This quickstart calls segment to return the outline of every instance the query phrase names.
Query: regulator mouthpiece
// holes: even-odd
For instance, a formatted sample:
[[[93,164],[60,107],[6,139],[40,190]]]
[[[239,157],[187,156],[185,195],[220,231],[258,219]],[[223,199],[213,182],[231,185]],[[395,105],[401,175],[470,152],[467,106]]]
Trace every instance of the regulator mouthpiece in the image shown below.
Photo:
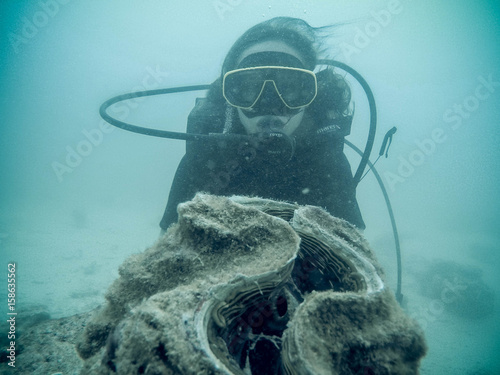
[[[285,163],[290,161],[294,155],[295,147],[295,140],[284,133],[279,131],[266,131],[255,134],[258,140],[258,148],[262,155],[265,155],[266,159],[275,163]]]

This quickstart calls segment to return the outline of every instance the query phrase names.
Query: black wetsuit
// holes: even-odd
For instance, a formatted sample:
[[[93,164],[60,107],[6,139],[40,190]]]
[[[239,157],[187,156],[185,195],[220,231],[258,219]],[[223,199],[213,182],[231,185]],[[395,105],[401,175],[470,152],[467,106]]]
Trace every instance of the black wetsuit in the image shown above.
[[[193,198],[198,191],[224,196],[239,195],[254,196],[323,207],[334,216],[345,219],[362,230],[365,226],[356,199],[352,175],[350,166],[343,152],[343,137],[330,137],[326,136],[307,139],[297,137],[295,150],[291,160],[279,160],[281,156],[269,153],[264,144],[245,141],[211,142],[187,142],[186,153],[181,161],[174,178],[165,212],[160,226],[164,229],[177,220],[177,205]],[[225,126],[224,108],[210,103],[208,99],[199,99],[188,119],[187,132],[192,133],[222,133]],[[231,133],[246,133],[235,114]]]

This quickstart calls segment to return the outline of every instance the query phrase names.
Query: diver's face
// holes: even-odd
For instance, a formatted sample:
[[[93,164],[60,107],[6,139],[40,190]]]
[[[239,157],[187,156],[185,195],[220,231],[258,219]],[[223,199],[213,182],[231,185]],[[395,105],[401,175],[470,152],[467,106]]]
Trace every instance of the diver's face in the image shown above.
[[[304,108],[292,109],[287,106],[280,97],[273,82],[266,82],[260,95],[256,103],[249,109],[238,108],[238,114],[240,119],[248,134],[253,134],[265,132],[281,132],[291,136],[301,123],[304,115]],[[304,69],[304,64],[303,59],[296,49],[281,41],[268,41],[253,45],[243,52],[239,58],[237,67],[238,69],[265,66],[278,66]],[[244,86],[240,89],[245,90]]]

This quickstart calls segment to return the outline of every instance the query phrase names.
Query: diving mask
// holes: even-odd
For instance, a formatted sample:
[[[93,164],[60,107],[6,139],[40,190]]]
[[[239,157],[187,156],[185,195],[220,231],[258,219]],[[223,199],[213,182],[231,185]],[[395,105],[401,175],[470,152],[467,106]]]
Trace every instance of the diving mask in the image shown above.
[[[313,102],[317,94],[317,84],[316,75],[312,71],[300,68],[277,66],[256,66],[258,67],[243,68],[230,71],[224,74],[223,81],[223,95],[229,104],[240,109],[250,109],[256,105],[265,90],[266,84],[273,85],[279,97],[286,107],[290,109],[296,109],[305,107]]]

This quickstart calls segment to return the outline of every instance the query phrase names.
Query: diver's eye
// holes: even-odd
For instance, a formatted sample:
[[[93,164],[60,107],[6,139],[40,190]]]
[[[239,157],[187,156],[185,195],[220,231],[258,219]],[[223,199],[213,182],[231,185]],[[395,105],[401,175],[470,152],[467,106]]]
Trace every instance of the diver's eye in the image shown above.
[[[244,85],[238,88],[239,92],[238,95],[246,102],[251,102],[253,103],[257,98],[262,88],[262,83],[260,82],[246,82]]]
[[[303,85],[300,84],[300,82],[287,81],[285,82],[280,82],[278,89],[282,95],[286,95],[286,96],[291,99],[295,99],[299,97],[303,89]]]

